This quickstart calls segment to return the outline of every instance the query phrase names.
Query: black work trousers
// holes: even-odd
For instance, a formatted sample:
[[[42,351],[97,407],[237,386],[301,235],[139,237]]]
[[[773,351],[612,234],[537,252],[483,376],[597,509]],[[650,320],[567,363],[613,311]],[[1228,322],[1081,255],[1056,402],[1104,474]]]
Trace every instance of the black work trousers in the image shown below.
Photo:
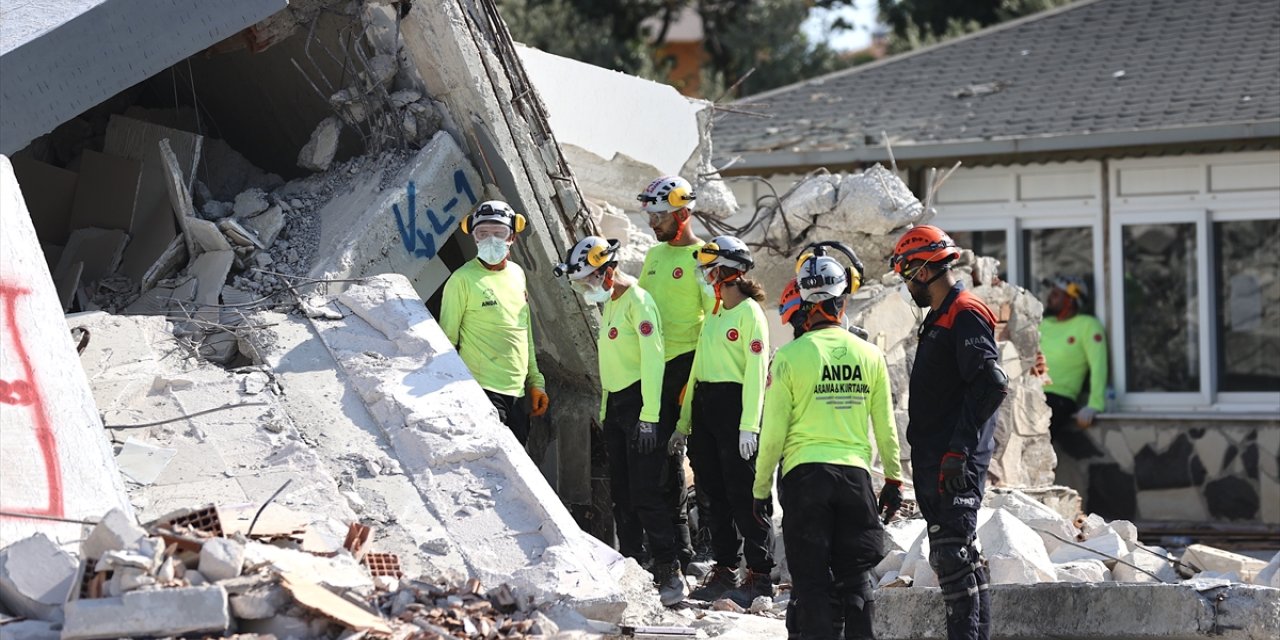
[[[1101,456],[1104,454],[1091,439],[1086,431],[1078,426],[1075,416],[1080,407],[1075,400],[1052,393],[1045,392],[1046,403],[1051,410],[1050,430],[1052,443],[1057,451],[1078,460]]]
[[[872,637],[873,597],[869,573],[884,557],[884,530],[877,513],[877,503],[868,471],[858,467],[818,463],[797,465],[782,478],[780,492],[782,501],[784,542],[793,584],[793,600],[801,639],[829,640],[836,637],[832,601],[840,602],[844,615],[844,637],[849,640]]]
[[[738,383],[708,383],[698,382],[695,390],[691,416],[692,431],[688,443],[688,451],[700,497],[705,495],[706,520],[710,534],[714,561],[719,565],[737,568],[740,556],[745,556],[747,568],[755,572],[769,574],[774,567],[772,526],[758,523],[752,514],[755,455],[749,460],[742,459],[738,448],[740,419],[742,412],[742,385]]]
[[[947,640],[990,640],[991,616],[988,570],[975,545],[977,514],[982,503],[988,464],[967,458],[964,473],[969,482],[966,490],[956,494],[939,491],[940,457],[913,451],[913,480],[918,506],[927,524],[930,543],[930,564],[938,577],[946,607]]]
[[[669,456],[667,471],[663,479],[664,495],[673,515],[678,547],[677,552],[683,569],[695,558],[688,518],[688,486],[685,468],[680,455]],[[674,431],[679,418],[681,393],[689,378],[695,351],[691,351],[677,356],[665,363],[660,416],[660,433],[667,434],[659,442],[659,446],[665,453],[669,437]]]
[[[509,427],[521,445],[525,445],[527,441],[530,427],[529,416],[524,406],[523,398],[498,393],[485,389],[484,392],[498,412],[500,421]]]
[[[674,513],[668,495],[668,475],[673,473],[666,445],[674,429],[658,425],[658,444],[654,451],[644,455],[635,450],[634,437],[642,406],[641,385],[637,382],[628,388],[608,394],[603,429],[608,452],[613,509],[620,552],[627,557],[644,558],[645,539],[655,565],[666,564],[678,559],[678,546]]]

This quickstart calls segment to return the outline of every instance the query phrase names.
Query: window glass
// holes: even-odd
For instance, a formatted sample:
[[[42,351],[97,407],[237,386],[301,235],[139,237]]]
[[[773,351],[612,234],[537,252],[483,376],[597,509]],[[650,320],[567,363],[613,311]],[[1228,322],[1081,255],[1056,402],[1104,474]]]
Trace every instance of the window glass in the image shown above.
[[[1280,245],[1280,219],[1219,222],[1214,224],[1215,271],[1217,284],[1216,307],[1216,331],[1218,350],[1218,391],[1280,391],[1280,256],[1275,248]]]
[[[1196,228],[1193,223],[1175,224],[1128,225],[1121,229],[1125,335],[1125,364],[1128,391],[1145,392],[1200,392],[1199,333]]]
[[[1082,311],[1093,315],[1095,303],[1099,294],[1094,273],[1093,234],[1090,227],[1035,229],[1022,231],[1026,259],[1023,268],[1023,284],[1039,295],[1042,300],[1047,293],[1040,284],[1042,280],[1058,276],[1072,276],[1081,278],[1089,287],[1088,303]]]
[[[947,232],[962,249],[972,250],[977,257],[986,256],[996,258],[1000,264],[1000,271],[999,276],[1002,281],[1007,281],[1008,253],[1008,244],[1005,230],[989,230],[985,231],[971,231]]]

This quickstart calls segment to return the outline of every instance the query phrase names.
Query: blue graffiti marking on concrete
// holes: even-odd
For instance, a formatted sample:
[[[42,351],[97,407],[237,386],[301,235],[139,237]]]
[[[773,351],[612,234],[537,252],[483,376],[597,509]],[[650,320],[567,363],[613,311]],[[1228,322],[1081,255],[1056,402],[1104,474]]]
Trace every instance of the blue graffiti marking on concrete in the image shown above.
[[[400,237],[407,253],[419,258],[431,259],[436,256],[439,244],[443,242],[444,236],[456,222],[457,218],[449,212],[461,202],[458,197],[451,198],[441,210],[448,216],[443,219],[429,206],[424,212],[430,228],[418,228],[416,193],[416,184],[412,181],[407,184],[407,216],[401,210],[398,204],[393,204],[392,207]],[[477,200],[466,176],[462,170],[457,170],[454,175],[455,192],[459,195],[465,195],[473,206]]]

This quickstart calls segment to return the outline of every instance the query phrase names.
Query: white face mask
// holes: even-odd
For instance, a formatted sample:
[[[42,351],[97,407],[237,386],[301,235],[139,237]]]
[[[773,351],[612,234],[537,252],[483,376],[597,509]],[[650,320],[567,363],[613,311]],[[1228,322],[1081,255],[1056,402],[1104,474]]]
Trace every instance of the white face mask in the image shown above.
[[[489,237],[477,242],[477,254],[480,259],[487,264],[492,265],[496,265],[502,262],[506,258],[508,251],[508,245],[506,240],[496,237]]]
[[[612,293],[611,289],[606,289],[598,286],[585,290],[582,294],[585,301],[594,304],[600,304],[606,302],[610,299]]]

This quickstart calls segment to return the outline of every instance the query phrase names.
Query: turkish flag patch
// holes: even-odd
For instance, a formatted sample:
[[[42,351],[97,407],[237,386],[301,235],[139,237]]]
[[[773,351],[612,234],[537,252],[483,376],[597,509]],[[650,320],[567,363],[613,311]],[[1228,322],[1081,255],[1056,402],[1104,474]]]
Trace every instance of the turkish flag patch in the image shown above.
[[[727,331],[726,336],[729,341],[737,341],[739,338],[739,333],[736,328],[732,328]]]
[[[756,354],[760,354],[763,350],[763,344],[761,340],[757,339],[751,341],[750,346],[751,351]]]
[[[673,270],[672,275],[673,279],[680,279],[684,275],[684,271],[681,267],[677,267]]]
[[[616,327],[610,327],[608,334],[609,339],[617,339],[618,331]]]
[[[1101,334],[1099,334],[1095,333],[1093,337],[1094,341],[1100,343],[1104,340]]]
[[[1075,336],[1069,336],[1068,339],[1068,344],[1075,344],[1076,340]]]
[[[639,333],[643,336],[650,336],[652,333],[654,328],[652,323],[646,320],[641,322],[638,327]]]

